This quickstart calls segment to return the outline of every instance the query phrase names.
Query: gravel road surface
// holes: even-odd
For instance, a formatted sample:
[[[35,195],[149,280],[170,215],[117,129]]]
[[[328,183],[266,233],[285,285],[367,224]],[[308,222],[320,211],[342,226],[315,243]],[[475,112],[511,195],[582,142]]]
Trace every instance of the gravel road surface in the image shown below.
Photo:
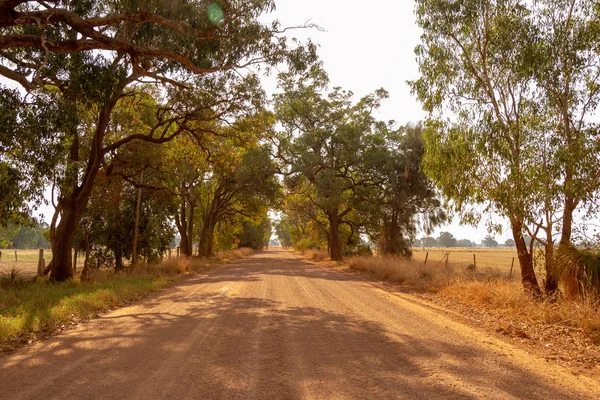
[[[461,324],[452,313],[426,304],[408,295],[391,291],[367,275],[346,273],[315,265],[292,253],[275,249],[209,270],[132,306],[119,309],[70,331],[34,345],[0,357],[0,399],[380,399],[600,399],[599,382],[574,375],[471,327]]]

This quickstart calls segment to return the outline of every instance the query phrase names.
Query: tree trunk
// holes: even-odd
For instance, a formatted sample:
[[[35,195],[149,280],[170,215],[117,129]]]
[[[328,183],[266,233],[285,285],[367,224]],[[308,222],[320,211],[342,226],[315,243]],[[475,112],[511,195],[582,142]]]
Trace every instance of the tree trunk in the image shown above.
[[[59,201],[59,209],[62,209],[62,214],[59,222],[54,231],[54,236],[51,244],[53,256],[51,273],[50,274],[50,280],[55,281],[64,281],[73,277],[72,256],[72,251],[75,233],[78,227],[79,222],[84,212],[86,203],[77,200],[76,195],[71,195]]]
[[[549,295],[555,294],[558,290],[558,282],[554,266],[554,244],[552,236],[553,224],[548,220],[548,226],[546,230],[545,258],[545,268],[546,276],[544,288],[545,293]]]
[[[90,251],[89,250],[89,231],[86,230],[85,237],[85,254],[84,265],[81,274],[80,279],[83,281],[87,281],[89,278],[89,255]]]
[[[103,139],[109,123],[111,113],[126,83],[124,80],[121,85],[113,87],[113,95],[100,111],[98,115],[98,120],[91,143],[87,165],[79,185],[76,179],[68,184],[72,190],[64,198],[59,199],[51,228],[51,237],[53,257],[50,279],[54,281],[63,281],[73,277],[72,258],[72,250],[75,234],[81,218],[84,213],[94,186],[95,180],[103,160]],[[76,158],[74,146],[80,146],[77,140],[72,146],[73,153],[70,158]],[[55,226],[59,213],[60,217],[59,224]],[[66,190],[63,194],[70,191]]]
[[[574,211],[577,205],[572,196],[566,194],[562,221],[562,227],[561,238],[558,246],[566,246],[570,245],[571,241],[572,232],[573,216]]]
[[[132,249],[132,265],[138,265],[138,254],[137,247],[139,235],[139,226],[140,214],[142,191],[141,185],[138,189],[136,206],[134,231]],[[140,185],[143,181],[144,171],[142,169],[140,176]]]
[[[204,258],[213,256],[214,232],[215,226],[214,217],[212,213],[208,213],[205,217],[202,226],[200,236],[198,253],[200,257]]]
[[[539,295],[541,294],[533,266],[532,254],[528,250],[526,243],[522,234],[522,224],[511,221],[511,226],[514,240],[516,245],[521,271],[521,278],[523,286],[527,291],[535,295]]]
[[[180,235],[180,242],[179,247],[182,254],[188,254],[188,228],[186,206],[186,202],[183,198],[179,208],[179,212],[176,216],[176,225]]]
[[[122,247],[120,243],[117,243],[114,250],[115,258],[115,271],[119,271],[123,270],[124,267],[123,262]]]
[[[77,266],[78,250],[76,249],[75,248],[73,255],[73,271],[75,275],[77,268]]]
[[[336,211],[329,214],[329,219],[330,255],[331,259],[337,261],[341,261],[342,259],[341,244],[339,234],[339,218]]]
[[[185,256],[192,257],[193,255],[193,235],[194,221],[194,217],[195,209],[194,204],[189,204],[189,216],[188,221],[187,234],[188,244],[184,252]]]

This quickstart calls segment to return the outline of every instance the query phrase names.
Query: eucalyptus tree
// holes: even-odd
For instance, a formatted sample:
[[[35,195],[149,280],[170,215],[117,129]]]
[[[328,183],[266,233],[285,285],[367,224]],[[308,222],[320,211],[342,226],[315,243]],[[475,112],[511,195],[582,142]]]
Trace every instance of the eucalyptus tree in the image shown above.
[[[555,149],[552,155],[557,171],[553,189],[560,197],[561,224],[559,245],[569,248],[571,241],[574,221],[573,216],[576,209],[586,206],[588,212],[597,212],[597,193],[600,186],[600,166],[599,125],[594,118],[600,99],[600,7],[598,2],[583,0],[543,0],[531,4],[535,30],[533,35],[535,44],[531,68],[550,116],[548,125],[552,127],[551,140]]]
[[[417,5],[418,24],[425,30],[421,45],[416,48],[422,77],[411,85],[426,109],[431,112],[427,143],[426,170],[438,183],[466,222],[477,222],[480,215],[470,204],[485,203],[485,211],[496,211],[509,219],[521,267],[525,288],[539,292],[532,266],[532,254],[535,243],[545,245],[545,290],[552,294],[558,287],[553,260],[556,232],[560,231],[560,246],[567,246],[571,241],[574,211],[584,204],[589,212],[595,212],[600,176],[597,172],[599,167],[598,130],[591,117],[598,103],[600,89],[599,20],[597,3],[581,0],[546,0],[531,2],[516,0],[463,0],[452,2],[440,0],[418,0]],[[456,166],[456,174],[445,174],[442,168],[449,164]],[[455,114],[451,121],[442,120],[447,113]],[[526,244],[525,233],[533,239]]]
[[[435,180],[445,196],[452,200],[450,206],[460,214],[463,222],[478,223],[482,215],[481,208],[475,204],[484,204],[483,212],[496,212],[508,218],[520,262],[522,282],[525,288],[535,293],[540,291],[533,266],[532,247],[526,245],[523,236],[528,218],[539,203],[537,179],[545,175],[544,164],[537,163],[539,146],[536,134],[539,107],[536,98],[534,77],[529,74],[528,48],[531,29],[528,10],[520,0],[462,0],[451,2],[444,0],[416,0],[417,23],[424,31],[422,42],[416,49],[421,77],[410,85],[430,114],[426,124],[426,151],[424,166],[426,173]],[[454,115],[452,120],[444,119],[447,114]]]
[[[366,218],[370,223],[367,230],[373,231],[372,235],[377,241],[380,254],[411,256],[411,243],[415,240],[418,227],[428,234],[437,226],[446,220],[446,216],[433,183],[424,173],[421,166],[424,153],[423,133],[422,124],[408,125],[396,130],[387,131],[385,143],[388,152],[385,156],[386,162],[378,172],[381,176],[380,182],[380,189],[372,200],[371,217]]]
[[[95,180],[107,154],[132,141],[166,142],[185,132],[198,136],[199,130],[190,122],[198,120],[227,120],[239,109],[250,106],[257,86],[253,73],[235,74],[234,70],[262,63],[273,65],[285,59],[300,67],[313,58],[313,46],[289,48],[277,22],[267,27],[258,20],[260,15],[275,8],[272,0],[228,1],[213,2],[199,1],[40,1],[16,0],[1,2],[0,7],[0,75],[13,81],[33,96],[54,96],[56,100],[50,103],[60,110],[59,122],[47,130],[19,130],[26,144],[47,137],[60,161],[58,169],[53,157],[38,158],[29,187],[4,193],[1,202],[18,209],[17,199],[42,193],[34,188],[47,179],[54,180],[59,193],[51,230],[53,255],[51,279],[64,280],[72,276],[71,255],[74,234],[94,186]],[[123,97],[132,96],[140,82],[154,82],[165,86],[165,97],[160,103],[155,129],[145,133],[137,133],[112,141],[107,137],[114,107]],[[0,174],[16,183],[19,163],[31,162],[30,152],[18,153],[10,148],[1,161]],[[16,95],[3,90],[2,95],[15,104],[10,110],[17,110],[23,102],[34,108],[29,96],[14,101]],[[83,116],[93,116],[89,129],[83,127]]]
[[[270,156],[270,150],[263,145],[247,146],[232,146],[233,143],[221,142],[219,154],[212,154],[212,177],[202,190],[200,201],[201,222],[198,243],[198,256],[203,257],[211,256],[214,251],[215,230],[218,224],[226,222],[233,225],[255,220],[257,216],[262,217],[276,201],[279,194],[280,186],[275,177],[276,167]]]
[[[340,238],[340,226],[345,225],[354,231],[365,224],[355,218],[359,209],[366,206],[371,195],[370,190],[378,185],[374,179],[378,176],[372,173],[385,162],[385,147],[381,133],[382,125],[373,118],[372,111],[379,107],[380,101],[388,95],[382,88],[356,102],[352,103],[352,93],[335,87],[326,96],[322,93],[327,89],[328,78],[321,68],[314,68],[299,79],[283,73],[279,78],[281,93],[275,94],[275,113],[283,128],[278,138],[278,158],[291,189],[305,181],[309,182],[309,190],[304,193],[326,219],[330,255],[333,260],[340,260],[342,256],[342,246]]]

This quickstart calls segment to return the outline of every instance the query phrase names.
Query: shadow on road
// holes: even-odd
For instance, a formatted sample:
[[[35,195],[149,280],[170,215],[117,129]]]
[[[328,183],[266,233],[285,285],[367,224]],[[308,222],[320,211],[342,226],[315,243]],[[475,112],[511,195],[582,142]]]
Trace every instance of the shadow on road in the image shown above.
[[[250,399],[351,398],[453,398],[480,398],[471,391],[502,393],[505,398],[569,398],[569,394],[548,387],[541,377],[514,366],[505,360],[493,360],[501,373],[493,376],[474,347],[442,339],[424,341],[418,337],[389,332],[379,323],[313,307],[294,307],[269,299],[187,290],[191,286],[209,283],[242,281],[257,282],[270,274],[330,280],[354,280],[358,278],[325,270],[307,263],[298,268],[298,261],[293,259],[265,267],[266,258],[258,257],[218,269],[210,274],[184,282],[168,292],[127,311],[106,316],[90,325],[42,344],[33,351],[25,350],[10,357],[0,358],[0,387],[7,398],[67,397],[142,398]],[[22,379],[33,380],[24,385]]]

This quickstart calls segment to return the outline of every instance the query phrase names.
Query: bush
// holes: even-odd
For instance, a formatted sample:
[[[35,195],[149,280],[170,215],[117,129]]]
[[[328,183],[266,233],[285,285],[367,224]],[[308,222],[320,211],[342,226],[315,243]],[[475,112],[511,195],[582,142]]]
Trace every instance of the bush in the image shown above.
[[[320,248],[318,244],[312,240],[307,238],[304,238],[295,243],[293,247],[298,250],[302,251],[303,250],[316,249]]]
[[[311,249],[313,250],[305,250],[301,252],[305,257],[313,261],[323,261],[328,260],[330,259],[328,251],[316,249]]]

